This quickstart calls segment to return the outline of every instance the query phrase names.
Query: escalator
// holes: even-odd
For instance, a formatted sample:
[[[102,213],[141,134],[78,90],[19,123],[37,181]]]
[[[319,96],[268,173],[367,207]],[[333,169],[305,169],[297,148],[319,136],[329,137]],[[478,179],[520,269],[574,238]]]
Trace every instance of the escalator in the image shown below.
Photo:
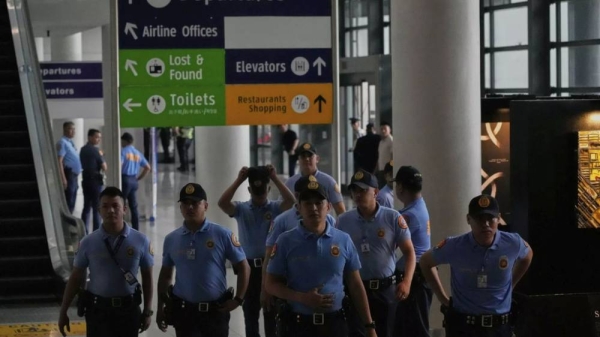
[[[28,125],[8,10],[4,0],[0,5],[0,303],[13,303],[54,301],[58,299],[64,285],[64,277],[59,277],[54,267],[49,248],[51,239],[47,236],[41,198]]]

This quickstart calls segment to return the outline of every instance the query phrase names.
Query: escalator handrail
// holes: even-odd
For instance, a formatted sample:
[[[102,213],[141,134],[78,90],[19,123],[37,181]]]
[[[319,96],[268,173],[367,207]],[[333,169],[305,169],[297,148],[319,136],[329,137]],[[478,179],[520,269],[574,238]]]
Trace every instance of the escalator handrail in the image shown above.
[[[55,273],[62,279],[66,281],[72,268],[72,258],[73,253],[84,234],[85,229],[82,221],[72,216],[68,210],[63,188],[57,154],[53,139],[50,119],[44,93],[31,24],[26,0],[7,0],[7,4],[22,92],[23,100],[37,179],[39,193],[50,256]]]

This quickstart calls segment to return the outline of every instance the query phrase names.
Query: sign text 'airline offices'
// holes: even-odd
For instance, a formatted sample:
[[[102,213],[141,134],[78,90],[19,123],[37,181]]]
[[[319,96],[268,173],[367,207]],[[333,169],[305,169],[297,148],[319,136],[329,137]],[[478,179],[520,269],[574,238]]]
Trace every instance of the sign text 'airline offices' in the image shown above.
[[[119,82],[121,121],[123,127],[282,124],[325,124],[333,122],[333,84],[331,2],[324,0],[119,0]]]

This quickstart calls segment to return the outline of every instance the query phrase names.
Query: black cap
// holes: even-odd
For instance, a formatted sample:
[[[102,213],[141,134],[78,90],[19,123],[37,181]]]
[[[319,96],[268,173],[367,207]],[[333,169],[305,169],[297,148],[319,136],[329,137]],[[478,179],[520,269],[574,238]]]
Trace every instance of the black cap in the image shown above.
[[[317,178],[313,175],[309,175],[307,176],[302,176],[298,179],[294,185],[294,192],[298,193],[302,191],[310,182],[317,182]]]
[[[308,152],[316,155],[317,154],[317,150],[316,149],[311,143],[305,142],[299,146],[297,151],[296,152],[300,155],[306,152]]]
[[[295,186],[299,192],[298,199],[300,201],[305,200],[316,195],[323,199],[327,199],[327,193],[322,185],[314,179],[310,179],[315,177],[313,176],[309,176],[307,177],[303,177],[299,179],[299,185],[298,182]]]
[[[121,136],[121,140],[128,141],[126,142],[132,143],[134,140],[133,136],[130,133],[126,132]]]
[[[257,193],[263,193],[266,189],[268,185],[270,180],[269,176],[269,172],[266,166],[259,166],[255,167],[250,167],[248,170],[248,178],[249,184],[252,190]]]
[[[354,117],[350,117],[352,118],[349,118],[350,122],[353,124],[359,121],[359,119]]]
[[[351,181],[349,188],[356,186],[362,189],[367,189],[370,187],[374,188],[378,188],[378,182],[376,177],[372,174],[364,170],[361,169],[352,176]]]
[[[422,187],[422,176],[420,172],[414,167],[410,166],[402,166],[398,171],[395,178],[396,183],[400,183],[404,188],[416,190],[420,191]]]
[[[492,196],[483,194],[472,199],[469,204],[468,214],[470,215],[489,214],[494,216],[498,216],[500,212],[499,211],[499,205],[496,199]]]
[[[393,174],[393,160],[392,160],[387,163],[386,164],[384,168],[384,174],[388,174],[389,173]]]
[[[189,199],[195,201],[207,200],[207,195],[204,189],[199,184],[193,183],[188,183],[181,189],[180,194],[179,202]]]

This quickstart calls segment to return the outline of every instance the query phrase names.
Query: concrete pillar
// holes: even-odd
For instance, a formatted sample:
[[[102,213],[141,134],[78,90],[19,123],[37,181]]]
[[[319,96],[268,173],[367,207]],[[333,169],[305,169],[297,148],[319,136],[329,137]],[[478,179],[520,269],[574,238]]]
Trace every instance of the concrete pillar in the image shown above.
[[[432,246],[447,236],[466,232],[470,230],[466,222],[466,217],[469,200],[480,193],[481,144],[480,139],[480,72],[479,1],[467,0],[448,1],[444,0],[404,0],[391,2],[391,21],[394,27],[391,31],[393,104],[394,158],[396,171],[401,165],[413,165],[422,172],[424,181],[424,196],[431,216]],[[442,322],[437,300],[432,306],[430,323],[432,328],[441,330]],[[450,291],[448,266],[440,268],[440,275],[446,290]]]
[[[103,95],[104,97],[104,123],[102,145],[106,162],[108,166],[107,177],[107,185],[121,187],[120,137],[121,135],[119,120],[117,92],[117,71],[118,67],[116,57],[116,34],[113,34],[113,29],[111,24],[102,26],[102,29]],[[111,1],[111,12],[116,12],[115,4]],[[115,18],[116,14],[109,16]]]
[[[76,33],[71,35],[65,36],[52,36],[51,39],[52,48],[51,49],[51,61],[82,61],[82,33]]]
[[[92,29],[81,32],[82,40],[82,61],[102,61],[102,27],[97,27]]]
[[[39,37],[36,37],[35,40],[36,51],[38,59],[39,63],[40,62],[44,61],[44,42],[43,38]]]
[[[87,143],[87,131],[84,126],[84,118],[73,118],[71,119],[53,119],[52,122],[53,133],[55,144],[63,135],[63,124],[68,121],[74,122],[75,126],[75,135],[73,139],[74,144],[78,151]]]
[[[227,187],[229,187],[237,176],[241,167],[250,165],[249,137],[250,133],[249,126],[228,126],[226,127],[196,127],[195,132],[196,183],[200,184],[206,191],[209,205],[207,216],[209,220],[228,228],[237,234],[237,225],[235,219],[231,218],[220,210],[217,204],[218,200]],[[248,185],[244,183],[237,191],[233,200],[248,200],[250,196],[247,189]],[[176,186],[174,190],[179,191],[182,186]]]

